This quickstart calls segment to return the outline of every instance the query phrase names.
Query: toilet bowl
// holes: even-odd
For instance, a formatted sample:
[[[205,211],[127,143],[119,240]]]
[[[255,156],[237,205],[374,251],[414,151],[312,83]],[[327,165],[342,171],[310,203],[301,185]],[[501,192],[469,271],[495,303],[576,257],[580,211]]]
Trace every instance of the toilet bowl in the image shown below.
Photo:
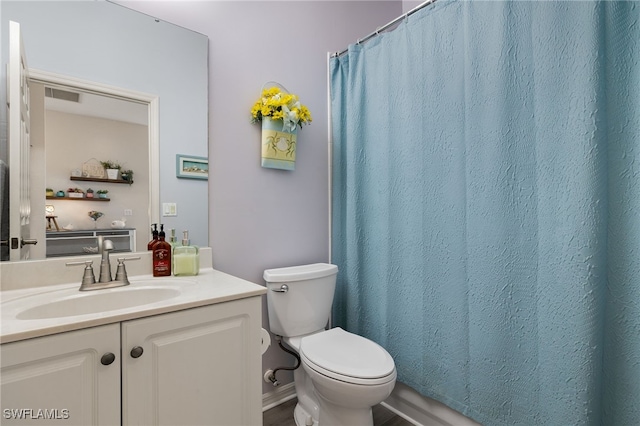
[[[389,396],[395,385],[396,371],[392,357],[380,346],[366,338],[344,331],[340,327],[302,338],[300,352],[302,367],[311,380],[319,400],[320,410],[320,424],[333,425],[373,425],[371,407],[381,402]]]
[[[293,413],[297,426],[332,426],[373,425],[372,407],[386,399],[394,388],[397,375],[393,358],[383,347],[370,340],[339,328],[323,329],[329,317],[335,286],[337,266],[328,264],[315,264],[296,267],[267,270],[264,275],[268,290],[267,296],[271,332],[283,337],[282,341],[300,356],[301,366],[294,371],[294,381],[298,403]]]

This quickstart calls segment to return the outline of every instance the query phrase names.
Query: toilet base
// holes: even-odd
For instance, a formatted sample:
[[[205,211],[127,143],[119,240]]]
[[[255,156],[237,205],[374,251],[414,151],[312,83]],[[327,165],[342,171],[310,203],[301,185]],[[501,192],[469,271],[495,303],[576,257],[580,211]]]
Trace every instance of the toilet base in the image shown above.
[[[372,409],[352,409],[345,410],[344,407],[339,407],[322,400],[320,403],[321,408],[320,415],[321,418],[319,422],[310,415],[299,402],[294,409],[294,419],[297,426],[351,426],[355,425],[362,426],[373,426],[373,422]]]
[[[300,403],[295,405],[294,414],[294,419],[297,426],[318,426],[318,422],[302,407]]]
[[[351,426],[355,425],[362,426],[373,426],[373,421],[372,408],[357,408],[340,406],[332,403],[321,397],[319,397],[320,411],[318,426]]]

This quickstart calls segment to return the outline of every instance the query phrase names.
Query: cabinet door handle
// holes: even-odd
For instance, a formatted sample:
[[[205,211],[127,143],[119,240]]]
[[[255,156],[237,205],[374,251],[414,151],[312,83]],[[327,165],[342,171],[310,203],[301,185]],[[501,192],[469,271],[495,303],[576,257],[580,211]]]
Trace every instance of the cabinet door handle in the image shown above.
[[[143,353],[143,348],[139,346],[135,346],[131,351],[130,354],[132,358],[139,358]]]
[[[109,352],[110,353],[105,353],[101,358],[101,364],[106,366],[112,364],[115,360],[115,356],[114,354]]]

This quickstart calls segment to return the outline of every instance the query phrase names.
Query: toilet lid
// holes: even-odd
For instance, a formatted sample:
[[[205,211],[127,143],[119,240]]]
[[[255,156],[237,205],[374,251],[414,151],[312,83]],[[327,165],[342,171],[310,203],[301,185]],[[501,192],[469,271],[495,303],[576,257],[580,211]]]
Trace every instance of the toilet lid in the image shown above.
[[[300,352],[304,359],[308,362],[310,367],[320,371],[335,373],[336,378],[343,380],[350,378],[359,379],[376,379],[385,378],[395,373],[395,365],[393,359],[386,350],[376,343],[361,336],[355,335],[337,327],[324,332],[305,337],[300,342]]]

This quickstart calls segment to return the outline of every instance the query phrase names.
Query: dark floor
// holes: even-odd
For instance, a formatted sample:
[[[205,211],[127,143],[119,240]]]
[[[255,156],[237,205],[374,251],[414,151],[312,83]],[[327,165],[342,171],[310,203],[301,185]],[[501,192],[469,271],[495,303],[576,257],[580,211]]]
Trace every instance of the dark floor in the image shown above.
[[[263,413],[263,426],[296,426],[293,414],[294,409],[298,399],[294,398]],[[387,409],[381,405],[373,406],[374,426],[412,426],[412,424],[406,420]]]

